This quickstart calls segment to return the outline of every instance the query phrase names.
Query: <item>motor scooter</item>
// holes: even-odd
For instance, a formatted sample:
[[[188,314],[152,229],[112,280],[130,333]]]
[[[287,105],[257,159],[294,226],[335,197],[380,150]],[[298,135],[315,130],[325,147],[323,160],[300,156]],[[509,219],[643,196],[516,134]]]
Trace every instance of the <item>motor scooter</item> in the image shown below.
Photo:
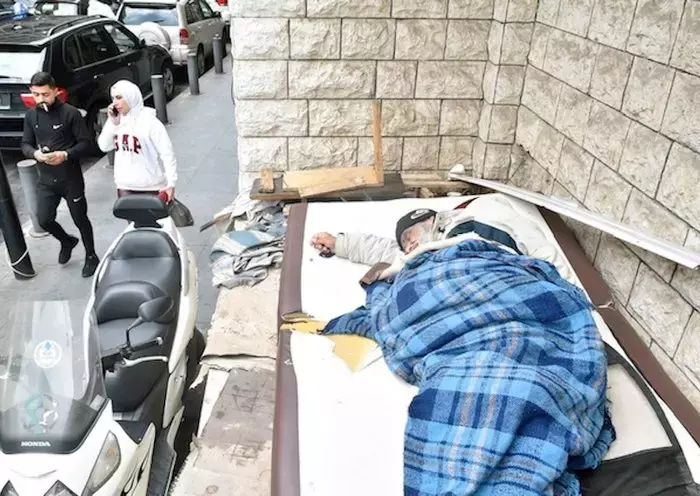
[[[200,414],[195,402],[193,413],[188,412],[186,396],[196,381],[206,380],[199,366],[205,343],[202,334],[195,328],[198,294],[198,276],[195,258],[168,214],[167,205],[157,197],[149,195],[129,195],[116,200],[113,214],[129,223],[111,245],[95,273],[87,308],[84,301],[57,300],[16,302],[11,326],[0,335],[0,496],[166,496],[172,481],[176,457],[175,442],[185,417]]]

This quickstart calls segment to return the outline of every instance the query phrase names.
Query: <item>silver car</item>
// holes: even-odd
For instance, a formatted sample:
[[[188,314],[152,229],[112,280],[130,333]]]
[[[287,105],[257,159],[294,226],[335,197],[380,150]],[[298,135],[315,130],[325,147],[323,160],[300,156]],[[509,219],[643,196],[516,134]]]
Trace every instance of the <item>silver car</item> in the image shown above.
[[[169,51],[175,65],[182,66],[187,65],[189,51],[197,54],[197,67],[200,75],[206,71],[206,59],[213,53],[213,38],[218,35],[225,39],[226,27],[220,12],[214,11],[206,0],[123,0],[117,12],[117,18],[141,39],[147,43],[161,45]]]

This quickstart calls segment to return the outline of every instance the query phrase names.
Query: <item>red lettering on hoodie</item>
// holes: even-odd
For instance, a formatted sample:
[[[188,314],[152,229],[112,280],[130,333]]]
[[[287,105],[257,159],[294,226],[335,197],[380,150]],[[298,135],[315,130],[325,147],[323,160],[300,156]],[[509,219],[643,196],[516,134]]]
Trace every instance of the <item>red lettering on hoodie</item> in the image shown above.
[[[138,137],[127,134],[121,134],[121,151],[133,152],[134,153],[139,154],[141,150],[141,145]],[[114,141],[114,145],[115,149],[119,150],[120,149],[118,137],[115,134]]]

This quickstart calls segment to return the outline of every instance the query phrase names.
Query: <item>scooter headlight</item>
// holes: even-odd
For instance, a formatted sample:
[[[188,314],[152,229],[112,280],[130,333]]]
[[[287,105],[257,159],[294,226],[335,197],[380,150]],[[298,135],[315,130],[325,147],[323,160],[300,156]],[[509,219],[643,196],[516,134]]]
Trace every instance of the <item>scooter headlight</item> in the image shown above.
[[[12,485],[8,480],[1,493],[0,491],[0,496],[19,496]]]
[[[77,496],[73,492],[68,489],[64,484],[58,481],[52,487],[44,496]]]
[[[83,496],[90,496],[99,490],[116,471],[121,461],[121,455],[118,441],[116,437],[112,432],[108,432],[97,460],[92,470],[85,490]]]

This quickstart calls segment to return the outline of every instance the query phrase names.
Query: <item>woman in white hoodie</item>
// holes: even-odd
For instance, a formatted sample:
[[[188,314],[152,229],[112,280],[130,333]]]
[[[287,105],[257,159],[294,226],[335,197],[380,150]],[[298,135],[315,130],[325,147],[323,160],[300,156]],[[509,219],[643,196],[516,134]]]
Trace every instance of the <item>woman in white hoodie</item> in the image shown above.
[[[98,145],[104,153],[115,149],[114,162],[114,179],[117,189],[118,196],[137,193],[147,193],[165,196],[169,203],[174,197],[174,192],[177,179],[177,164],[171,141],[164,126],[156,116],[155,110],[144,106],[141,92],[137,85],[127,80],[120,80],[111,87],[112,104],[108,108],[109,118],[98,139]]]

